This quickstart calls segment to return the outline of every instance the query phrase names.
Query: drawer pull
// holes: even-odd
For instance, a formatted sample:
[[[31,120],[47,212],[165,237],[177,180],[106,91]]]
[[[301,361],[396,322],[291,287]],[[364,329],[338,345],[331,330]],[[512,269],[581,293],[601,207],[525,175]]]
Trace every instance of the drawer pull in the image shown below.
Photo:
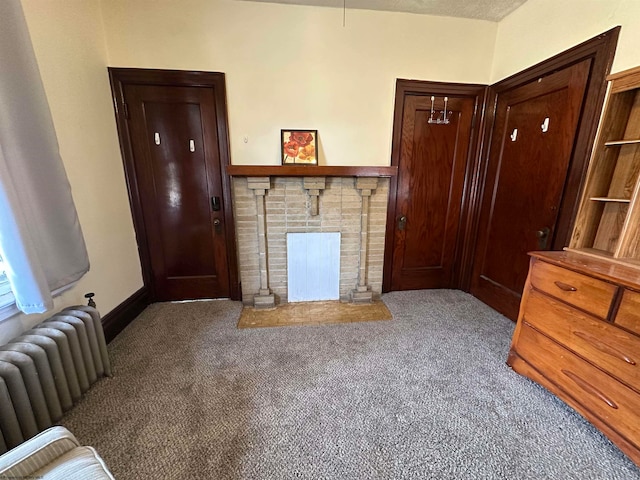
[[[630,358],[622,352],[615,348],[605,343],[593,336],[589,334],[579,331],[574,331],[573,334],[578,337],[586,341],[592,345],[597,349],[605,353],[622,360],[631,365],[636,365],[636,361]]]
[[[562,369],[561,372],[575,383],[586,392],[593,395],[597,397],[604,402],[611,408],[618,409],[617,404],[610,399],[596,388],[572,372],[564,369]]]
[[[559,281],[555,281],[554,284],[559,288],[564,291],[570,292],[574,292],[577,291],[577,288],[573,286],[563,282]]]

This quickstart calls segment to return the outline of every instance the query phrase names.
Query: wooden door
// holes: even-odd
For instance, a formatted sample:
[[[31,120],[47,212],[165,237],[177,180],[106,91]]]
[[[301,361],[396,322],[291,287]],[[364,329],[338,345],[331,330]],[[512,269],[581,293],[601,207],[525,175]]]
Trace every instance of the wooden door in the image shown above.
[[[125,84],[123,93],[128,112],[127,125],[140,202],[155,297],[158,301],[226,297],[230,296],[230,282],[227,251],[228,241],[224,213],[215,98],[213,88]]]
[[[461,211],[462,197],[472,134],[472,125],[477,100],[475,96],[463,97],[448,96],[447,108],[449,123],[429,123],[430,118],[437,120],[444,108],[444,94],[438,94],[435,99],[435,115],[431,114],[431,94],[416,94],[412,92],[403,96],[401,105],[396,104],[396,109],[401,108],[402,113],[399,138],[394,137],[394,142],[399,143],[398,177],[394,201],[393,216],[388,221],[394,224],[387,227],[393,231],[391,251],[391,290],[401,290],[435,288],[454,288],[454,275]]]
[[[478,239],[476,247],[470,292],[481,300],[512,319],[516,320],[520,301],[528,270],[528,251],[551,249],[570,161],[573,151],[592,60],[587,60],[499,95],[480,215]]]

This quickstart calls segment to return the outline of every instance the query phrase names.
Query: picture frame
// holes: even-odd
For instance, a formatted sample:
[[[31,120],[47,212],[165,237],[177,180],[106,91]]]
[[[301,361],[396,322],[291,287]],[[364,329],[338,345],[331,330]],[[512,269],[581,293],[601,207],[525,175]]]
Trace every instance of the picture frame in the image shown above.
[[[281,129],[281,161],[282,165],[305,165],[318,166],[317,140],[317,130],[285,129]]]

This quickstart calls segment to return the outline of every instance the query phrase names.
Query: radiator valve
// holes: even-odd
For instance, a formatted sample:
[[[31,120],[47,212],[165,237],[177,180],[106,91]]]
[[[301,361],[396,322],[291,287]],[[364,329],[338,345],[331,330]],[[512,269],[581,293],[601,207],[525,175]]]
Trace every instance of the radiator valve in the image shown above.
[[[95,308],[96,308],[96,304],[93,298],[95,295],[95,293],[91,292],[84,294],[84,297],[88,299],[88,306]]]

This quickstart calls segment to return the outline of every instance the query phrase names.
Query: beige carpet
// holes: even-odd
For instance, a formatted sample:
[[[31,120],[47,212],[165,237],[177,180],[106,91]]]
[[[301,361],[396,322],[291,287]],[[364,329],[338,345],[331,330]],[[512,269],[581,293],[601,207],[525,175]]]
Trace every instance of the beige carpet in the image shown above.
[[[115,376],[98,382],[62,421],[85,444],[94,445],[119,480],[308,479],[528,479],[640,480],[639,470],[589,423],[548,392],[510,370],[505,364],[514,324],[469,295],[456,291],[396,292],[382,296],[395,320],[283,328],[237,329],[241,303],[224,301],[152,305],[109,345]]]

